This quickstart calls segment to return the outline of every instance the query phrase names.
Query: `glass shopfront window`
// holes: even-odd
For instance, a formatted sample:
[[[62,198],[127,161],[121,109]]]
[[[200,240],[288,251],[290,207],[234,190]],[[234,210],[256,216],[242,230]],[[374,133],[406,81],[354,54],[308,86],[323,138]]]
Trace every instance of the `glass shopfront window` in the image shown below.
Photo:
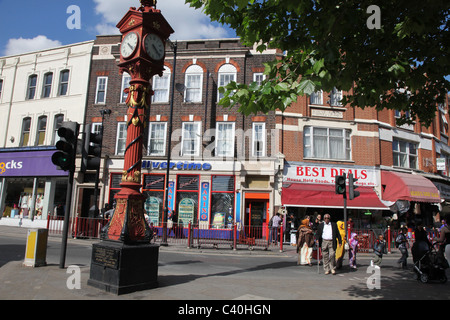
[[[198,223],[199,194],[200,177],[197,175],[177,175],[177,189],[176,204],[176,208],[178,215],[178,225],[181,226],[182,225],[187,226],[190,221],[195,224]]]
[[[233,224],[234,218],[234,212],[235,196],[234,192],[235,186],[235,180],[234,176],[212,175],[211,204],[211,227],[216,228],[231,228]]]
[[[153,222],[155,226],[159,225],[162,220],[162,216],[164,204],[165,177],[165,175],[149,174],[145,174],[143,180],[143,192],[146,197],[146,200],[144,204],[145,213],[147,214],[149,223]]]

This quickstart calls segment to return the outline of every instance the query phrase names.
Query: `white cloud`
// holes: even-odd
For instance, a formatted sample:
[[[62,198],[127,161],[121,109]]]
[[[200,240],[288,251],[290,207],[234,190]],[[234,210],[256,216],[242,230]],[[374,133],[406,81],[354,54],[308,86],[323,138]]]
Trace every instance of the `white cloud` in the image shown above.
[[[191,8],[182,0],[162,0],[157,2],[157,9],[160,10],[175,32],[170,38],[173,40],[203,39],[220,38],[234,36],[229,34],[228,29],[219,25],[213,25],[208,17],[202,11]],[[96,13],[102,16],[102,22],[95,27],[99,34],[114,34],[118,33],[116,25],[128,10],[131,6],[140,7],[139,1],[135,0],[134,3],[126,3],[122,0],[94,0],[96,7]]]
[[[39,35],[34,38],[30,39],[19,38],[17,39],[9,39],[8,43],[7,43],[5,51],[5,55],[12,55],[41,50],[57,47],[62,45],[61,41],[56,40],[52,40],[43,35]]]

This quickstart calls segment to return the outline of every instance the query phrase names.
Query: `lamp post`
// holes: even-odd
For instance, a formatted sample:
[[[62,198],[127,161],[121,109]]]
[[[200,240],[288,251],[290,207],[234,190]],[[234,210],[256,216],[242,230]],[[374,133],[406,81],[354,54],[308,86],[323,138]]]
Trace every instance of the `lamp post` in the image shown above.
[[[95,182],[94,191],[94,218],[96,218],[99,216],[98,197],[98,189],[100,173],[100,165],[96,172]],[[100,130],[100,135],[102,138],[102,142],[100,145],[100,149],[99,153],[101,158],[103,141],[104,127],[104,121],[105,115],[110,115],[111,113],[111,109],[103,109],[105,110],[100,110],[100,113],[102,117],[102,120]]]
[[[174,96],[175,88],[178,92],[182,93],[185,89],[184,85],[176,84],[175,81],[176,72],[177,50],[177,42],[173,43],[171,41],[171,45],[174,54],[173,59],[173,70],[171,88],[170,112],[169,116],[168,141],[167,164],[165,186],[165,201],[163,213],[163,233],[161,245],[166,246],[168,245],[167,240],[167,222],[169,211],[169,178],[170,170],[171,148],[172,137],[173,119],[173,110]]]

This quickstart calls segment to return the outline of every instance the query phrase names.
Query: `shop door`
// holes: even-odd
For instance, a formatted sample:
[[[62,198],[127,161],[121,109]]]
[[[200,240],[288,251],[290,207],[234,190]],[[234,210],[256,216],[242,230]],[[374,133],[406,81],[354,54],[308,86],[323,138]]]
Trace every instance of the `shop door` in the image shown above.
[[[250,237],[254,237],[261,238],[262,234],[262,229],[266,216],[267,205],[268,201],[258,201],[252,200],[246,202],[246,220],[245,218],[246,226],[246,234]]]

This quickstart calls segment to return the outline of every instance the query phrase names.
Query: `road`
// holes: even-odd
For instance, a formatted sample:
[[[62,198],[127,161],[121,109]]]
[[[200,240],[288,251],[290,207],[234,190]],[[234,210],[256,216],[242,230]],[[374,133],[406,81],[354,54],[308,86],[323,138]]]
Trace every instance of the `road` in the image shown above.
[[[370,281],[369,285],[379,284],[379,288],[368,288],[368,278],[375,279],[376,273],[369,268],[371,254],[359,254],[357,260],[359,267],[357,271],[351,271],[347,264],[335,275],[324,275],[321,267],[297,266],[295,250],[290,249],[283,253],[241,250],[237,253],[227,249],[191,249],[171,247],[161,247],[159,257],[158,288],[119,296],[103,292],[88,285],[91,245],[99,240],[79,240],[69,239],[67,253],[66,266],[77,265],[81,271],[81,289],[68,290],[66,282],[70,275],[63,269],[58,269],[61,237],[49,237],[47,255],[48,267],[28,268],[20,266],[25,253],[26,231],[19,228],[0,226],[0,299],[71,299],[94,300],[100,299],[149,300],[209,300],[254,299],[262,301],[266,299],[284,300],[299,299],[330,300],[405,299],[450,300],[449,282],[445,284],[435,283],[422,284],[412,278],[412,271],[399,270],[396,265],[399,254],[385,255],[378,282]]]

